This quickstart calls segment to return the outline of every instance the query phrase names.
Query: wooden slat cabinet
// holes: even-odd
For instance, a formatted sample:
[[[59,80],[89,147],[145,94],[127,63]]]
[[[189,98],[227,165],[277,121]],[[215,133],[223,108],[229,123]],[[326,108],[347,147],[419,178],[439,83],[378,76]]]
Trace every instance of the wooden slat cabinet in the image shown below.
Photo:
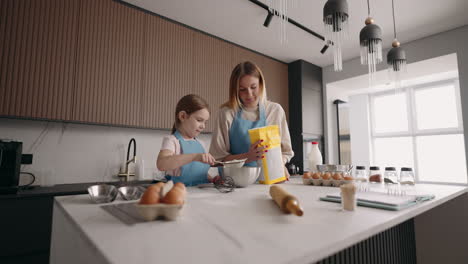
[[[75,65],[74,61],[76,54],[76,41],[80,1],[69,1],[55,0],[41,1],[31,0],[11,1],[1,0],[0,5],[0,116],[9,116],[61,120],[70,120],[72,112],[72,99]]]
[[[176,103],[184,94],[195,93],[205,98],[211,106],[212,115],[205,131],[212,132],[220,105],[228,99],[229,79],[232,69],[240,62],[249,60],[259,65],[265,74],[269,99],[279,103],[288,111],[287,77],[287,65],[222,40],[112,0],[20,0],[0,0],[0,117],[20,117],[68,121],[84,123],[163,129],[172,129]]]
[[[147,19],[148,23],[145,35],[145,48],[143,86],[143,97],[141,109],[141,125],[145,127],[156,128],[173,128],[175,107],[179,99],[184,95],[190,93],[193,89],[192,77],[193,49],[193,37],[194,31],[180,25],[168,21],[156,16],[152,16],[148,15]]]
[[[232,62],[234,46],[226,42],[203,34],[195,34],[194,39],[194,59],[192,67],[194,73],[193,78],[193,92],[203,97],[209,103],[211,110],[211,116],[205,131],[212,132],[216,123],[218,111],[221,105],[228,100],[229,88],[229,80],[232,70],[236,64]]]
[[[140,108],[142,93],[143,61],[145,40],[146,14],[135,9],[110,1],[81,0],[81,16],[78,37],[77,66],[73,121],[117,125],[140,126]]]
[[[264,58],[262,68],[263,74],[264,72],[267,88],[268,96],[269,100],[273,101],[280,104],[283,108],[286,114],[286,117],[289,118],[288,87],[288,65],[273,60],[268,58]],[[300,98],[297,99],[300,100]]]

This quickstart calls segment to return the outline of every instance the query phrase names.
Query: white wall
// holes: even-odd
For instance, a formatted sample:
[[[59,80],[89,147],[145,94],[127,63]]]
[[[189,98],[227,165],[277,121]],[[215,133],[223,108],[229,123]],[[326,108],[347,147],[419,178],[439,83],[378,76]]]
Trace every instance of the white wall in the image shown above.
[[[402,46],[405,50],[407,55],[408,63],[412,63],[453,53],[457,54],[460,85],[460,91],[462,106],[463,121],[465,134],[465,149],[468,150],[468,114],[468,90],[468,26],[464,26],[456,29],[407,43],[403,43]],[[362,75],[367,74],[367,67],[360,65],[360,58],[355,59],[344,62],[342,72],[334,72],[333,65],[323,68],[323,102],[327,104],[324,108],[324,127],[326,152],[330,163],[337,160],[337,150],[336,113],[332,104],[333,98],[337,96],[329,92],[333,92],[333,88],[326,84]],[[378,70],[385,70],[387,66],[385,61],[378,65]],[[388,52],[384,50],[384,55]],[[467,165],[468,163],[468,153],[467,156]]]
[[[127,147],[130,139],[135,137],[137,148],[137,156],[143,159],[145,164],[145,177],[152,178],[157,171],[155,162],[161,146],[162,139],[165,135],[169,135],[171,131],[103,126],[44,121],[37,121],[14,119],[0,118],[0,139],[11,139],[23,142],[23,153],[33,153],[33,165],[22,165],[22,171],[32,172],[36,175],[38,184],[45,185],[72,183],[106,181],[118,181],[115,176],[118,172],[120,164],[126,159]],[[207,147],[211,139],[211,135],[205,134],[200,137]]]

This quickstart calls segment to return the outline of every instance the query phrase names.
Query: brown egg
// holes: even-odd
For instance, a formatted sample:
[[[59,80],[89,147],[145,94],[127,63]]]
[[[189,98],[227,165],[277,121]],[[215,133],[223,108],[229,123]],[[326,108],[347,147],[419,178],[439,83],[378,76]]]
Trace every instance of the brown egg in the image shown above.
[[[184,195],[186,193],[186,189],[185,185],[181,182],[177,182],[177,184],[176,182],[173,188],[178,188],[183,191]]]
[[[183,204],[185,199],[185,195],[183,190],[180,190],[182,189],[178,187],[174,187],[162,198],[162,202],[168,204]]]
[[[351,181],[355,179],[351,176],[344,176],[344,178],[343,176],[344,180]]]
[[[322,174],[322,179],[325,180],[329,180],[331,178],[331,174],[327,172],[327,173]]]
[[[312,173],[310,172],[304,172],[303,177],[303,179],[310,179],[312,177]]]
[[[154,189],[152,190],[157,190],[157,189],[161,190],[165,184],[166,183],[160,182],[149,186],[147,189],[147,190]]]
[[[148,188],[145,192],[141,198],[139,203],[142,204],[156,204],[160,202],[160,191],[157,191],[156,188],[151,188],[153,189]]]
[[[342,177],[340,173],[336,173],[332,175],[332,178],[335,180],[341,180],[342,178]]]
[[[312,179],[320,179],[320,175],[317,173],[313,173],[312,175]]]

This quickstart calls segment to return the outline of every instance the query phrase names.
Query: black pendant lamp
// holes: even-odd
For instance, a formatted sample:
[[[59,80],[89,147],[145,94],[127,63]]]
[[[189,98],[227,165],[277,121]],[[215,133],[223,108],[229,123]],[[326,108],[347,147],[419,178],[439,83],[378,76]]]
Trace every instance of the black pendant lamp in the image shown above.
[[[333,46],[334,64],[334,71],[342,71],[342,44],[344,40],[348,38],[349,34],[348,23],[348,5],[346,0],[328,0],[325,5],[323,11],[323,19],[325,30],[325,37],[326,45],[330,46],[331,45]]]
[[[370,15],[370,7],[369,0],[367,0],[368,8],[368,17],[365,21],[366,26],[360,31],[361,60],[361,65],[368,65],[369,77],[370,86],[375,75],[376,70],[376,65],[382,61],[382,31],[380,27],[376,25],[374,19]]]
[[[394,8],[394,0],[392,0],[392,11],[393,17],[394,35],[394,39],[392,43],[392,47],[387,55],[387,61],[390,78],[395,84],[395,88],[398,89],[401,87],[401,75],[406,72],[406,65],[407,63],[405,50],[400,47],[400,43],[397,39],[396,32],[395,13]]]

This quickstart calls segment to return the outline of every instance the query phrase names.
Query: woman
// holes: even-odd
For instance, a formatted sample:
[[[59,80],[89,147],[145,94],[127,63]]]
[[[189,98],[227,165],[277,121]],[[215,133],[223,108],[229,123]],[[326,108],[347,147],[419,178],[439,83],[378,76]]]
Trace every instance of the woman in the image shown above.
[[[260,140],[251,145],[248,131],[249,129],[271,125],[277,125],[280,129],[283,164],[289,161],[294,155],[291,145],[291,141],[287,123],[285,113],[281,105],[267,100],[266,96],[265,79],[259,67],[251,62],[247,61],[237,65],[233,70],[230,78],[229,89],[229,100],[221,106],[211,144],[210,152],[215,159],[226,161],[247,158],[246,166],[256,166],[256,161],[262,158],[263,153],[266,152],[265,147],[259,147]],[[285,173],[288,178],[290,177],[285,168]]]

